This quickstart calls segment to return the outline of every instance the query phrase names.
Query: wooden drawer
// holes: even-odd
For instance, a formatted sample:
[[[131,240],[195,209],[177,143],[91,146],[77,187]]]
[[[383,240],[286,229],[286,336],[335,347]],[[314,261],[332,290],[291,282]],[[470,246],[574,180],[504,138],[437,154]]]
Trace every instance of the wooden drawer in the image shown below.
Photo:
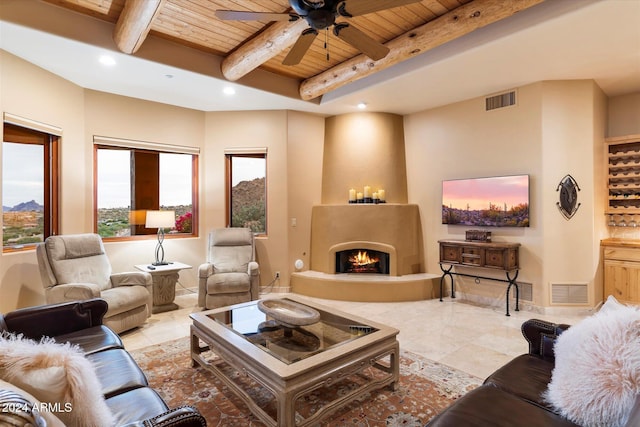
[[[633,248],[611,247],[605,247],[604,252],[604,260],[624,260],[631,261],[640,262],[640,250]]]
[[[517,247],[512,249],[487,249],[485,257],[485,266],[487,267],[503,269],[508,270],[515,269],[519,267],[518,262],[518,251]]]
[[[461,263],[463,258],[461,256],[462,252],[462,248],[459,246],[452,246],[442,244],[444,245],[440,245],[440,261],[444,262]]]
[[[468,265],[480,266],[484,265],[485,261],[485,253],[484,249],[467,247],[462,247],[461,262]]]

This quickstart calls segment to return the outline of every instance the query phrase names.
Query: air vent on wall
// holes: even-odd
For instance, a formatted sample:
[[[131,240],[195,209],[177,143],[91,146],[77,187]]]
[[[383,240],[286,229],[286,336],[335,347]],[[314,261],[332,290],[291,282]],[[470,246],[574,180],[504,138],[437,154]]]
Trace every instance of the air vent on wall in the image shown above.
[[[516,104],[516,91],[511,91],[504,93],[485,98],[486,111],[489,111],[514,105]]]
[[[577,283],[575,284],[551,284],[551,304],[588,304],[588,285],[585,283]]]
[[[521,300],[533,302],[533,296],[532,294],[533,292],[532,284],[525,282],[517,282],[519,291],[519,299]],[[512,289],[510,297],[515,300],[515,289]]]

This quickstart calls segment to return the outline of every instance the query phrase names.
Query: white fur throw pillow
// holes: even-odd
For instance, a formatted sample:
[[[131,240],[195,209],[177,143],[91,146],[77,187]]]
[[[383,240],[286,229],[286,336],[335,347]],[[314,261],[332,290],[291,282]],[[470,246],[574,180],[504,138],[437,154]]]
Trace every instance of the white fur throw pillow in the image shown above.
[[[101,386],[90,361],[85,358],[79,347],[57,343],[52,339],[46,338],[39,342],[13,335],[0,336],[0,378],[23,389],[45,404],[68,427],[110,427],[115,423],[101,393]]]
[[[640,391],[640,310],[636,308],[610,304],[607,310],[602,310],[576,324],[560,335],[555,344],[555,367],[552,374],[552,379],[544,396],[547,402],[561,414],[575,423],[588,427],[616,427],[625,425],[633,406],[636,396]]]

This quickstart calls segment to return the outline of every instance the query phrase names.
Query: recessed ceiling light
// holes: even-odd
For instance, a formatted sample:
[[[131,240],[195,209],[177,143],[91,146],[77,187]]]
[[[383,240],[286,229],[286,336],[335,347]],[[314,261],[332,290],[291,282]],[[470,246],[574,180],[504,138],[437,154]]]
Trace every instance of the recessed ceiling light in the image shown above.
[[[359,104],[358,102],[357,108],[362,110],[367,108],[367,104],[364,102],[360,102]]]
[[[106,55],[101,55],[99,59],[99,62],[104,65],[107,66],[112,66],[116,65],[116,61],[115,60],[112,56]]]
[[[233,95],[236,93],[235,88],[234,88],[230,86],[227,86],[223,88],[223,93],[226,95]]]

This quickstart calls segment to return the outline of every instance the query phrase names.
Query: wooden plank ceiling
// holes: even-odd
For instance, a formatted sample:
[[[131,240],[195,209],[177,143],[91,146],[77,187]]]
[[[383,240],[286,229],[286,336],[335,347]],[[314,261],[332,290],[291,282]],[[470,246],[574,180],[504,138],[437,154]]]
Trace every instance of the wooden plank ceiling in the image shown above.
[[[284,13],[292,11],[288,0],[44,0],[49,3],[116,24],[125,10],[125,3],[129,1],[128,7],[150,8],[149,3],[156,3],[155,9],[149,19],[148,34],[229,59],[229,55],[239,51],[249,40],[259,41],[257,50],[270,43],[269,32],[275,29],[296,25],[296,34],[289,36],[288,45],[265,62],[259,59],[255,66],[283,76],[300,80],[301,85],[317,76],[336,76],[341,73],[340,65],[355,61],[365,63],[370,68],[377,68],[355,48],[338,38],[330,31],[322,30],[299,64],[291,66],[282,64],[291,44],[298,38],[300,23],[283,22],[233,21],[220,20],[215,14],[215,10],[229,10]],[[424,0],[415,3],[351,18],[339,18],[338,21],[347,21],[375,40],[384,44],[390,42],[391,51],[388,57],[395,58],[394,48],[400,50],[406,43],[395,40],[404,36],[408,40],[417,36],[414,32],[422,30],[422,36],[433,30],[435,36],[442,39],[430,41],[428,45],[410,49],[391,61],[388,66],[406,59],[412,54],[421,53],[440,44],[539,3],[544,0]],[[353,76],[326,89],[321,88],[306,94],[301,93],[302,99],[311,99],[349,82],[357,80],[358,76]],[[465,20],[472,20],[481,16],[485,20],[477,24],[473,22],[465,25]],[[458,33],[450,27],[457,24],[463,28]],[[138,39],[138,47],[144,44],[144,34]],[[322,82],[326,83],[332,77],[322,77]],[[243,53],[242,61],[247,61],[247,54]],[[356,70],[356,65],[349,65],[350,69]],[[261,35],[267,39],[261,41]]]

